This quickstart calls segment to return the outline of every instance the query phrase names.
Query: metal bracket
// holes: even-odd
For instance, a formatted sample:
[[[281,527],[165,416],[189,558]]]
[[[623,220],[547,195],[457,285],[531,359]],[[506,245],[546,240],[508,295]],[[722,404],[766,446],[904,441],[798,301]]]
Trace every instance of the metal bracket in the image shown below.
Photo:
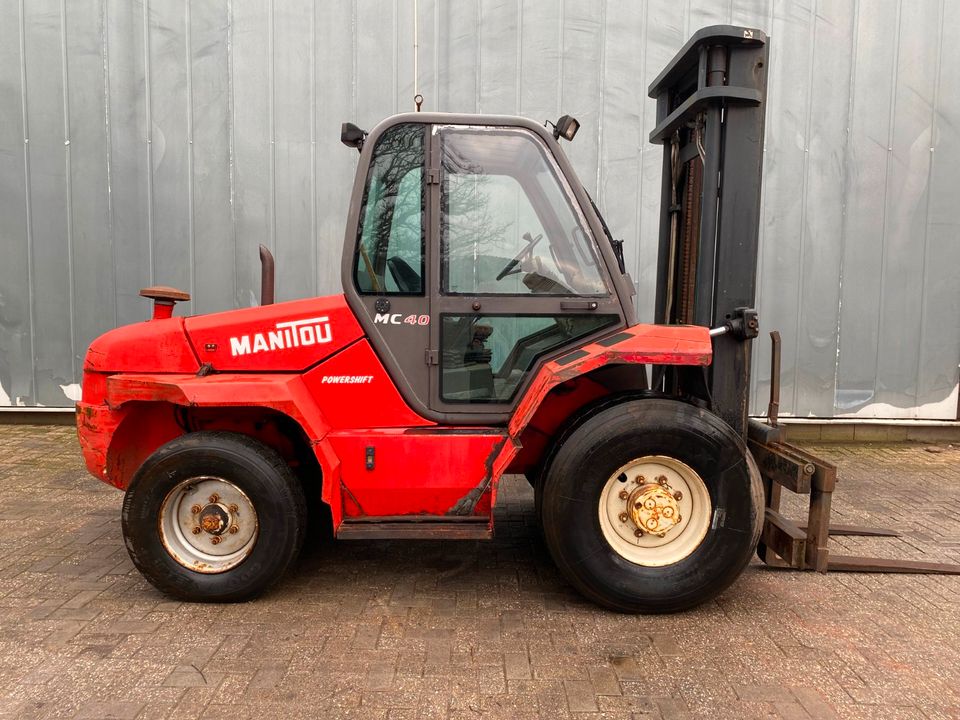
[[[752,308],[738,307],[722,326],[710,329],[709,333],[711,337],[729,334],[740,340],[754,339],[759,333],[759,321],[757,311]]]
[[[733,317],[729,319],[727,324],[731,329],[731,333],[739,339],[743,340],[756,338],[759,333],[759,320],[757,310],[753,308],[739,307],[733,312]]]

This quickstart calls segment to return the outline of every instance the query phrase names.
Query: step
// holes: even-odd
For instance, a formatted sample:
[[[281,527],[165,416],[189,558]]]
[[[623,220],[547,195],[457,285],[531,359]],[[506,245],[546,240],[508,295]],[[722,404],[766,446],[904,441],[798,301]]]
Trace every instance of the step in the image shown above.
[[[428,516],[385,516],[381,517],[351,518],[344,521],[336,532],[337,539],[352,540],[391,539],[472,540],[489,540],[493,535],[489,516],[442,517]]]

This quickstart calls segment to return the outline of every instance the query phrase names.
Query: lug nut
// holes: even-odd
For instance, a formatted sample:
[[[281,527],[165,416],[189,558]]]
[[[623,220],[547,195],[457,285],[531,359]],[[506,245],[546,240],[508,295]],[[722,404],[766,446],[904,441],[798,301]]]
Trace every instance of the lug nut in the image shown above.
[[[620,522],[625,523],[627,522],[629,515],[625,512],[621,512],[618,517],[619,517]]]
[[[628,499],[629,495],[626,490],[619,492],[619,499],[624,500]]]
[[[198,504],[193,504],[191,508],[191,513],[195,515],[200,513],[202,509],[200,505]]]
[[[235,534],[239,531],[239,527],[236,525],[231,525],[229,529],[229,533],[231,534]]]
[[[239,509],[238,505],[234,503],[229,506],[229,509],[231,513],[237,513]]]
[[[678,501],[682,500],[683,494],[682,496],[682,492],[678,491],[677,491],[673,493],[673,495],[674,499]]]
[[[194,526],[192,529],[192,533],[196,535],[196,534],[200,534],[201,530],[202,529],[198,526]]]
[[[640,485],[641,485],[645,482],[645,478],[643,475],[639,475],[635,480],[635,484]]]
[[[666,486],[667,484],[667,477],[663,475],[661,475],[657,477],[657,482],[662,486]]]
[[[635,537],[639,538],[640,537],[644,535],[644,533],[641,529],[637,528],[634,532]]]
[[[219,536],[214,535],[211,539],[212,544],[216,545],[220,543],[221,541],[222,540],[220,536]]]
[[[219,500],[219,495],[216,493],[214,493],[210,495],[209,500],[210,503],[217,503]]]

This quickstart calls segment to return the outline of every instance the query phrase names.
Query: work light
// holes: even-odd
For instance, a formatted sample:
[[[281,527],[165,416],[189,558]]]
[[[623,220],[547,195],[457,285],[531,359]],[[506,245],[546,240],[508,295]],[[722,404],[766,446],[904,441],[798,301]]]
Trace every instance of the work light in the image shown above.
[[[579,130],[580,124],[575,118],[569,115],[565,115],[560,117],[554,126],[553,132],[555,139],[559,139],[561,136],[568,141],[572,141]]]

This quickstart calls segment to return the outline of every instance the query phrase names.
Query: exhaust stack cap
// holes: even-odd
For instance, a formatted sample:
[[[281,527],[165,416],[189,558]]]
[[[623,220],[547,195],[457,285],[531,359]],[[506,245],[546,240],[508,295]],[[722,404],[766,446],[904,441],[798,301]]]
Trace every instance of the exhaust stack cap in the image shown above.
[[[189,293],[167,286],[153,286],[139,290],[139,295],[154,300],[153,313],[152,320],[171,318],[175,303],[181,301],[189,301],[190,297]]]

